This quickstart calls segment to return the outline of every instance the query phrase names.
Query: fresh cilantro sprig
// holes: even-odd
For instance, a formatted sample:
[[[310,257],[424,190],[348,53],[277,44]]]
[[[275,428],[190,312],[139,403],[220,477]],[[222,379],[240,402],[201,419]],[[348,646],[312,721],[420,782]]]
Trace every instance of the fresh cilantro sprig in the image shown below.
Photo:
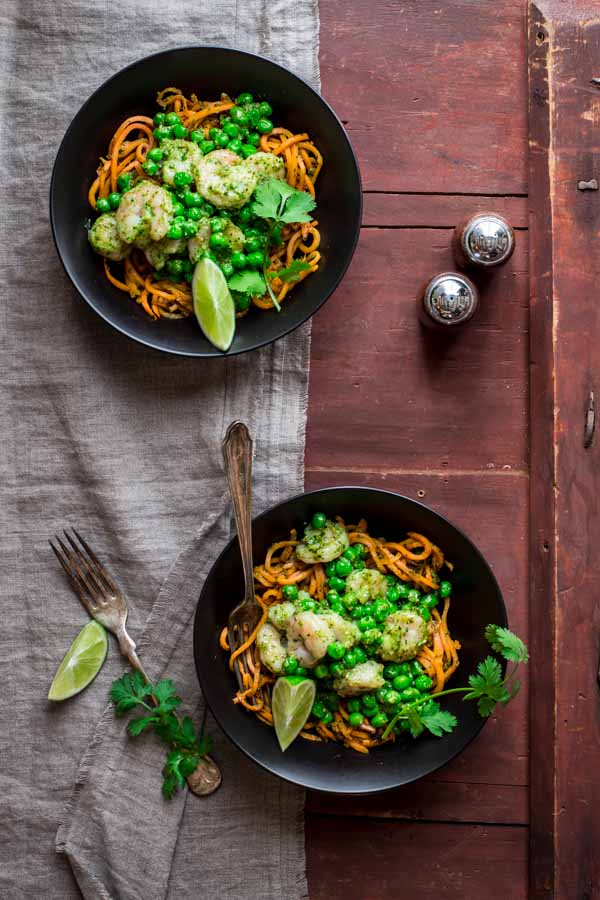
[[[286,224],[310,222],[312,218],[310,214],[315,208],[315,201],[309,193],[295,189],[286,182],[275,178],[270,178],[259,184],[255,192],[253,207],[254,215],[269,222],[269,229],[266,242],[265,263],[263,268],[264,286],[263,292],[267,290],[276,309],[280,311],[280,305],[270,283],[270,279],[275,276],[291,283],[298,280],[300,273],[310,267],[302,261],[294,261],[287,267],[274,274],[267,272],[268,251],[279,228]]]
[[[116,713],[119,717],[136,708],[144,709],[145,713],[130,720],[127,727],[130,736],[136,737],[149,727],[170,747],[163,771],[163,795],[170,800],[177,790],[184,787],[186,778],[195,770],[201,759],[210,751],[212,741],[209,736],[197,736],[192,720],[187,716],[180,720],[175,711],[183,700],[176,694],[173,682],[166,678],[154,685],[147,681],[138,670],[124,675],[112,684],[110,694]]]
[[[495,657],[489,656],[479,663],[476,673],[469,676],[468,686],[449,689],[436,694],[435,699],[424,697],[413,702],[403,705],[388,725],[383,735],[385,740],[397,724],[410,731],[413,737],[417,737],[426,730],[438,737],[453,730],[457,724],[457,719],[451,712],[442,709],[438,702],[441,697],[453,694],[464,693],[463,700],[476,700],[479,713],[483,717],[489,717],[499,703],[505,705],[516,696],[521,685],[515,676],[519,664],[528,662],[529,657],[526,645],[519,637],[504,627],[489,624],[485,631],[485,636],[492,649],[503,658],[515,664],[507,675],[503,676],[501,664]]]

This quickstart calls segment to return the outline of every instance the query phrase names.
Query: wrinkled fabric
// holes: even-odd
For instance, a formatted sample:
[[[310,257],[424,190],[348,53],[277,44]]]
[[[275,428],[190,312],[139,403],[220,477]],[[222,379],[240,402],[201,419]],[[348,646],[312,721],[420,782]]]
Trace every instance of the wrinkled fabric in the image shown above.
[[[204,577],[232,530],[219,444],[229,422],[238,417],[249,423],[255,442],[255,512],[302,489],[309,346],[309,326],[254,354],[208,361],[171,358],[129,342],[98,319],[76,293],[62,270],[49,233],[48,194],[52,165],[62,135],[83,101],[110,74],[141,56],[173,46],[206,43],[234,46],[271,56],[318,85],[318,15],[315,0],[124,0],[120,4],[83,0],[5,0],[0,9],[0,171],[4,186],[0,247],[2,374],[0,381],[2,524],[0,668],[0,896],[9,898],[181,898],[291,900],[305,896],[303,817],[303,793],[253,767],[208,720],[225,783],[211,798],[199,799],[183,791],[168,803],[160,793],[165,750],[151,733],[130,740],[106,702],[111,681],[125,670],[113,638],[107,661],[94,683],[76,698],[54,706],[45,699],[55,669],[87,618],[46,541],[68,524],[79,528],[119,580],[130,601],[130,631],[152,677],[172,676],[184,700],[184,709],[199,725],[203,709],[192,657],[191,622]],[[73,179],[90,179],[91,173],[73,171]]]

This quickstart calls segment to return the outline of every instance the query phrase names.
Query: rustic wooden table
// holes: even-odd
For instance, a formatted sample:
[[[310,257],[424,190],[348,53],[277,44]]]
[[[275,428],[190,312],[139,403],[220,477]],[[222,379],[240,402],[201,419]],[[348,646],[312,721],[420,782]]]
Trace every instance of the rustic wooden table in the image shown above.
[[[481,548],[502,586],[512,627],[528,639],[528,438],[527,65],[524,0],[404,0],[320,0],[322,91],[346,124],[361,164],[365,205],[362,235],[352,266],[337,294],[314,319],[306,464],[307,488],[348,483],[380,486],[422,499],[463,528]],[[307,807],[308,874],[311,900],[386,900],[393,897],[519,900],[528,896],[528,719],[526,686],[516,703],[491,720],[477,740],[455,762],[414,786],[371,799],[345,800],[312,794]],[[453,266],[449,246],[452,227],[464,216],[483,207],[503,212],[518,230],[514,258],[485,286],[479,316],[451,345],[420,330],[414,311],[417,287],[434,273]]]

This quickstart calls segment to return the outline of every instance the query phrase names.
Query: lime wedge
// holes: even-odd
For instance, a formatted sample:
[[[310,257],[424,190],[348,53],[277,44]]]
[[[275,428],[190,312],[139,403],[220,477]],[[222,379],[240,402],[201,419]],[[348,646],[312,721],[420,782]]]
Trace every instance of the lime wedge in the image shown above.
[[[103,627],[95,621],[91,621],[80,632],[68,650],[57,671],[48,694],[48,699],[54,701],[62,701],[78,693],[90,684],[100,670],[105,660],[108,649],[108,642],[106,633]]]
[[[294,682],[284,677],[276,681],[272,694],[272,709],[274,726],[281,750],[285,751],[298,735],[308,720],[316,695],[316,685],[311,679],[304,679]]]
[[[204,257],[196,264],[192,282],[192,292],[195,315],[202,330],[207,339],[220,350],[225,351],[230,347],[234,336],[235,328],[235,306],[224,275],[222,271],[216,263],[208,257]]]

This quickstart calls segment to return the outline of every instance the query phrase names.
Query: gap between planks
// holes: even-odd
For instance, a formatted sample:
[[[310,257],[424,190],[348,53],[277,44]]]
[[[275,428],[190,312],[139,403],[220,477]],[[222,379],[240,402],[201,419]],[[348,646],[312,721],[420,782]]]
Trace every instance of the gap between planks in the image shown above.
[[[516,477],[529,479],[529,471],[522,469],[452,469],[448,468],[436,469],[395,468],[371,466],[333,466],[309,465],[304,468],[306,472],[356,473],[365,474],[415,476],[431,476],[438,477],[453,476],[479,477],[483,475],[488,476]]]
[[[529,825],[527,822],[504,822],[484,820],[442,819],[429,818],[403,817],[392,815],[385,815],[374,813],[362,813],[354,814],[346,812],[340,814],[333,811],[324,811],[320,809],[312,809],[307,806],[305,814],[314,817],[320,817],[357,819],[364,818],[370,821],[378,821],[387,823],[394,822],[400,824],[421,825],[428,826],[432,825],[465,826],[473,826],[491,828],[523,828],[528,829]]]

